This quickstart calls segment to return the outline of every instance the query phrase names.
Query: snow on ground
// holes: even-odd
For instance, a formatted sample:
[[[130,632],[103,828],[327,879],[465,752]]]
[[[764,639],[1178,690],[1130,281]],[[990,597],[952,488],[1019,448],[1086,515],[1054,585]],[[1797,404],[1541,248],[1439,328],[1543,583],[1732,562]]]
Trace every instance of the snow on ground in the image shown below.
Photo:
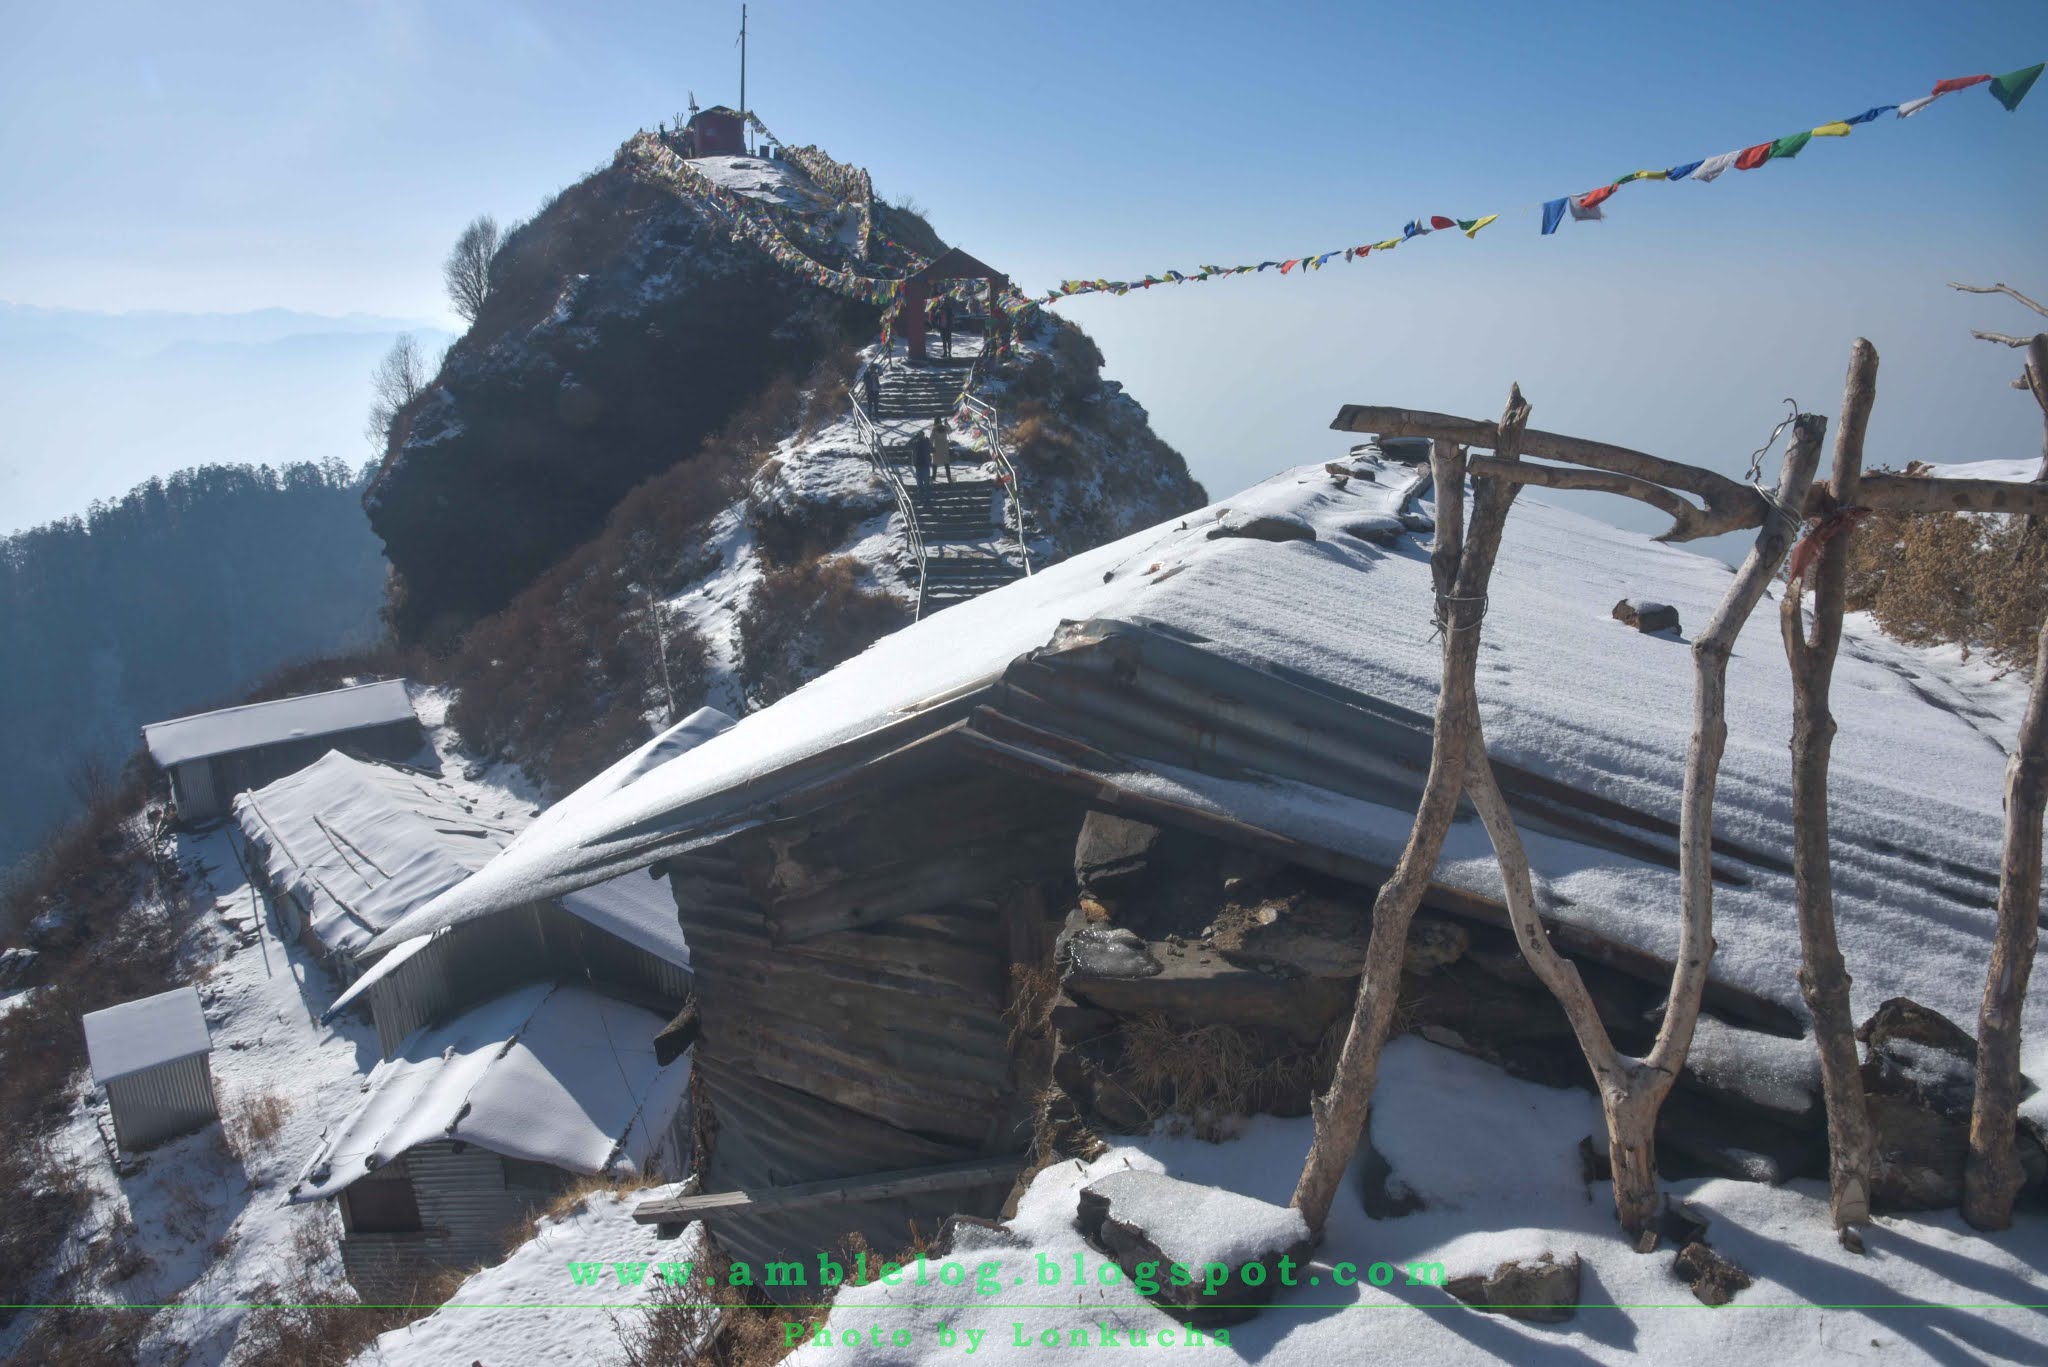
[[[228,829],[179,836],[176,853],[201,914],[187,941],[212,1043],[210,1064],[224,1121],[149,1150],[126,1176],[117,1172],[103,1135],[112,1136],[104,1099],[83,1069],[75,1079],[76,1106],[58,1142],[79,1163],[96,1200],[72,1242],[111,1240],[120,1254],[112,1277],[87,1290],[88,1299],[162,1306],[145,1341],[145,1360],[200,1367],[225,1361],[250,1301],[266,1299],[298,1269],[300,1230],[316,1230],[330,1250],[340,1228],[331,1206],[289,1207],[285,1193],[317,1151],[324,1133],[350,1115],[378,1058],[374,1030],[351,1012],[324,1026],[316,1019],[340,991],[340,983],[297,943],[281,944],[262,915],[260,898],[241,875]],[[532,804],[535,791],[507,765],[466,773],[445,723],[447,694],[416,688],[413,699],[450,783],[466,796],[494,806]],[[267,1097],[283,1104],[282,1124],[269,1140],[230,1143],[247,1135],[244,1107]],[[5,1359],[31,1320],[21,1315],[0,1338],[0,1359]],[[261,927],[261,939],[244,946],[227,916]],[[330,1251],[315,1278],[339,1282],[340,1260]]]
[[[1708,1222],[1707,1241],[1757,1279],[1721,1312],[1702,1306],[1672,1273],[1673,1248],[1639,1256],[1618,1238],[1609,1189],[1580,1180],[1577,1144],[1602,1128],[1593,1096],[1514,1080],[1489,1065],[1407,1036],[1388,1045],[1373,1109],[1372,1138],[1399,1182],[1423,1195],[1427,1208],[1397,1220],[1370,1220],[1347,1183],[1314,1261],[1294,1271],[1296,1285],[1200,1359],[1308,1367],[1340,1363],[1887,1362],[2048,1361],[2048,1219],[2030,1212],[2008,1234],[1980,1238],[1951,1213],[1876,1221],[1864,1257],[1840,1249],[1828,1223],[1825,1184],[1801,1181],[1779,1188],[1715,1178],[1666,1185]],[[1310,1121],[1259,1118],[1222,1145],[1164,1134],[1125,1140],[1092,1163],[1067,1162],[1040,1173],[1003,1231],[962,1230],[951,1257],[968,1265],[964,1285],[875,1284],[841,1292],[826,1324],[835,1336],[857,1331],[862,1348],[804,1346],[789,1367],[954,1363],[973,1341],[975,1360],[1096,1361],[1106,1325],[1121,1348],[1142,1328],[1150,1346],[1181,1327],[1123,1283],[1100,1285],[1102,1259],[1072,1229],[1078,1191],[1094,1179],[1128,1169],[1159,1172],[1284,1205],[1310,1138]],[[1408,1265],[1442,1263],[1445,1277],[1491,1272],[1499,1262],[1547,1253],[1584,1258],[1580,1300],[1589,1307],[1562,1325],[1527,1324],[1469,1310]],[[999,1263],[986,1296],[974,1289],[983,1262]],[[1073,1285],[1077,1252],[1093,1285]],[[1376,1263],[1386,1264],[1387,1287],[1370,1285]],[[1058,1331],[1058,1350],[1038,1344],[1044,1331]],[[1070,1341],[1073,1330],[1089,1331],[1086,1351]]]
[[[535,1236],[500,1264],[472,1275],[439,1311],[384,1335],[354,1361],[361,1367],[433,1367],[478,1362],[497,1367],[540,1362],[561,1367],[614,1367],[625,1362],[615,1324],[633,1325],[663,1263],[696,1259],[700,1252],[699,1227],[692,1225],[676,1238],[662,1239],[654,1227],[633,1222],[632,1212],[642,1201],[661,1196],[666,1189],[645,1189],[618,1194],[598,1193],[563,1217],[538,1221]],[[578,1263],[591,1284],[580,1284],[570,1265]],[[621,1285],[620,1266],[629,1282],[638,1276],[638,1289]]]
[[[210,963],[195,973],[212,1040],[211,1065],[224,1122],[149,1150],[131,1176],[117,1175],[98,1128],[111,1135],[104,1104],[81,1073],[80,1094],[94,1104],[77,1108],[61,1141],[80,1162],[96,1197],[84,1237],[111,1236],[123,1250],[117,1277],[95,1288],[99,1297],[131,1303],[175,1306],[158,1314],[145,1344],[154,1356],[171,1361],[187,1349],[193,1364],[221,1362],[245,1313],[238,1303],[266,1298],[266,1289],[283,1283],[293,1268],[296,1232],[335,1219],[330,1210],[295,1210],[285,1205],[286,1189],[309,1160],[326,1126],[340,1120],[357,1102],[362,1077],[378,1060],[373,1030],[351,1017],[323,1027],[314,1019],[339,989],[339,983],[298,947],[281,945],[266,927],[258,944],[242,948],[214,912],[203,910],[199,942]],[[239,915],[262,920],[253,892],[239,875],[227,831],[180,838],[178,854],[203,909],[218,901]],[[281,1127],[267,1142],[248,1142],[238,1158],[230,1139],[247,1135],[242,1109],[265,1098],[285,1106]]]
[[[1972,479],[2031,482],[2037,478],[2041,468],[2040,460],[2034,458],[2019,459],[2000,459],[1975,462],[1936,464],[1929,467],[1927,474],[1939,478]]]
[[[789,163],[748,156],[722,155],[691,158],[690,166],[715,184],[729,192],[784,207],[811,210],[831,206],[834,202],[820,192],[797,167]]]

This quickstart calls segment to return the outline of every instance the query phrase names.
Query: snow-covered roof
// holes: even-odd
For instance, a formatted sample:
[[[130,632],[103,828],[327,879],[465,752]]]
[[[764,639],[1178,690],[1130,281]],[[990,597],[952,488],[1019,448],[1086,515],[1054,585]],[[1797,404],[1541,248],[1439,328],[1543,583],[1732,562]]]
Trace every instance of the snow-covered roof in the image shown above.
[[[236,817],[278,894],[293,895],[306,909],[315,938],[331,952],[360,952],[379,933],[442,891],[459,883],[496,856],[530,820],[526,808],[478,805],[450,784],[421,772],[353,758],[335,750],[306,768],[236,799]],[[558,900],[572,914],[678,966],[688,966],[688,951],[666,886],[638,874],[575,890]],[[655,747],[668,738],[673,753],[678,727],[649,743]],[[337,1009],[369,985],[360,979]],[[371,970],[380,977],[397,962]]]
[[[687,1060],[664,1068],[656,1062],[654,1038],[666,1022],[655,1012],[578,987],[536,983],[500,996],[441,1026],[423,1027],[370,1073],[363,1103],[322,1145],[290,1197],[298,1203],[332,1196],[417,1145],[446,1140],[463,1140],[504,1156],[547,1164],[581,1174],[631,1175],[641,1171],[662,1140],[688,1086]]]
[[[207,757],[289,741],[331,735],[414,719],[405,680],[384,680],[320,693],[234,707],[145,725],[142,729],[146,746],[156,763],[165,767]]]
[[[93,1079],[102,1084],[211,1050],[210,1035],[195,987],[188,985],[86,1014],[82,1018]]]
[[[582,804],[513,845],[479,875],[410,916],[397,933],[409,936],[500,905],[610,877],[771,818],[767,804],[802,762],[938,707],[997,678],[1019,656],[1052,643],[1063,622],[1110,618],[1144,625],[1249,668],[1429,715],[1441,666],[1426,548],[1410,536],[1378,544],[1400,511],[1411,471],[1393,466],[1340,485],[1318,464],[1290,470],[1214,506],[1106,545],[913,625],[630,785]],[[1835,673],[1832,799],[1838,911],[1860,1010],[1902,992],[1962,1020],[1973,1017],[1988,951],[2001,829],[2002,773],[2012,726],[1926,656],[1853,622]],[[1686,632],[1704,626],[1730,582],[1727,565],[1522,495],[1510,517],[1489,599],[1479,691],[1495,758],[1668,822],[1676,820],[1691,721],[1692,666],[1683,640],[1635,632],[1610,617],[1617,599],[1648,596],[1677,607]],[[1765,600],[1742,635],[1728,677],[1730,732],[1715,815],[1718,834],[1782,856],[1789,847],[1790,685],[1772,600]],[[1317,846],[1390,866],[1412,814],[1300,782],[1219,778],[1119,754],[1118,786],[1210,809]],[[1547,913],[1669,959],[1676,948],[1678,885],[1672,869],[1534,831],[1527,838]],[[1789,875],[1754,867],[1746,884],[1717,888],[1715,977],[1799,1008],[1786,956],[1796,954],[1795,900]],[[1468,819],[1453,831],[1438,879],[1499,893],[1483,831]],[[1316,539],[1279,541],[1221,534],[1257,515],[1296,522]],[[2048,1036],[2048,998],[2029,1015],[2028,1039]]]
[[[501,807],[478,811],[449,785],[429,775],[331,751],[310,766],[235,799],[235,815],[277,895],[292,895],[305,910],[314,936],[330,952],[358,952],[380,932],[440,892],[461,882],[496,856],[526,822],[523,815]]]

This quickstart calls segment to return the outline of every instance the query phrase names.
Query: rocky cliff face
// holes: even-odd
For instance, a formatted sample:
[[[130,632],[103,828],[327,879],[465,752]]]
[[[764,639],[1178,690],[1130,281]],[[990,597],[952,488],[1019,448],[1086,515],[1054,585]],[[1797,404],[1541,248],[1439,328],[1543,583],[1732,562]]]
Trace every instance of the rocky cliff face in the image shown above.
[[[736,713],[774,700],[913,618],[916,581],[892,492],[874,470],[846,388],[879,329],[879,309],[843,298],[727,227],[730,209],[686,189],[636,180],[622,159],[566,192],[508,239],[488,306],[425,395],[403,413],[365,505],[393,563],[392,622],[406,640],[461,641],[451,671],[460,695],[450,718],[476,751],[518,761],[555,790],[573,786],[661,723],[706,702]],[[1021,325],[1016,354],[978,369],[975,390],[1000,408],[1032,521],[1034,560],[1043,564],[1204,503],[1180,456],[1152,433],[1142,407],[1100,375],[1102,356],[1076,326],[1046,314]],[[915,215],[873,204],[891,256],[934,254],[938,241]],[[750,164],[736,173],[816,203],[830,197],[789,164]],[[806,250],[854,251],[828,212]]]
[[[874,333],[878,312],[814,289],[744,243],[734,243],[690,201],[610,167],[573,186],[510,236],[494,268],[494,293],[472,329],[454,345],[432,387],[403,414],[364,503],[394,571],[391,617],[408,641],[447,636],[504,605],[537,575],[600,530],[608,513],[631,487],[691,457],[705,438],[779,374],[804,374],[829,347]]]

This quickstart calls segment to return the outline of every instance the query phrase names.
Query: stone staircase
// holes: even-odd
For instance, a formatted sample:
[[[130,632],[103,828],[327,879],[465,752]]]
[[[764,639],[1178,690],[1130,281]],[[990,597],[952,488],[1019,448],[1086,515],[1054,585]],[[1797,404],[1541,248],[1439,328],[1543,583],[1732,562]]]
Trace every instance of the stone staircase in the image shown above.
[[[934,470],[931,490],[912,499],[925,554],[923,611],[928,612],[967,600],[1025,576],[1011,533],[1001,522],[1000,485],[984,468],[984,453],[966,446],[957,432],[953,436],[954,478],[948,482],[942,465]],[[970,360],[913,367],[898,364],[882,372],[878,410],[873,416],[880,433],[883,453],[908,488],[916,489],[909,442],[937,416],[950,416],[971,376]]]

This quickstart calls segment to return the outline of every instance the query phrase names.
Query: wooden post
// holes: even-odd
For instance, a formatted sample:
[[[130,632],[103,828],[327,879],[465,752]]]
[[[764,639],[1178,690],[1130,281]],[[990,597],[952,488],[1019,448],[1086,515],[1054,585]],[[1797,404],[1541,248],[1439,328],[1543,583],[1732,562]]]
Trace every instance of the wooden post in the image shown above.
[[[1695,670],[1694,723],[1681,799],[1680,832],[1681,927],[1672,983],[1659,1033],[1630,1093],[1610,1120],[1611,1152],[1619,1218],[1625,1232],[1646,1250],[1655,1246],[1658,1209],[1654,1155],[1654,1127],[1657,1114],[1688,1053],[1713,952],[1711,839],[1713,801],[1727,734],[1726,673],[1734,642],[1784,559],[1796,527],[1789,509],[1799,508],[1818,462],[1826,420],[1811,413],[1796,417],[1776,496],[1777,509],[1767,512],[1753,546],[1712,619],[1691,647]]]
[[[2041,894],[2044,802],[2048,802],[2048,621],[2040,632],[2030,697],[2006,771],[2004,852],[1992,955],[1978,1023],[1978,1059],[1962,1207],[1964,1218],[1979,1229],[2007,1229],[2022,1176],[2014,1145],[2019,1085],[2021,1014],[2037,946]],[[2048,425],[2048,335],[2036,336],[2029,349],[2028,382]]]
[[[1874,1138],[1861,1080],[1850,1000],[1851,979],[1839,947],[1832,898],[1828,818],[1828,774],[1835,723],[1828,704],[1831,679],[1841,635],[1847,576],[1847,538],[1839,535],[1825,544],[1808,574],[1813,592],[1813,620],[1810,635],[1803,621],[1800,582],[1789,585],[1780,607],[1781,632],[1793,680],[1792,791],[1795,878],[1802,954],[1798,980],[1810,1012],[1820,1060],[1829,1139],[1832,1219],[1839,1230],[1869,1221]],[[1831,476],[1831,493],[1838,508],[1854,506],[1859,491],[1864,436],[1874,398],[1878,356],[1868,340],[1858,339],[1852,350]]]
[[[1480,628],[1500,533],[1519,486],[1496,480],[1484,481],[1477,489],[1469,537],[1463,527],[1464,453],[1456,443],[1444,439],[1433,444],[1432,464],[1436,509],[1432,567],[1443,633],[1442,679],[1436,708],[1431,760],[1413,827],[1393,872],[1375,897],[1366,957],[1350,1024],[1327,1092],[1313,1100],[1314,1136],[1292,1202],[1319,1241],[1343,1178],[1367,1125],[1380,1054],[1391,1028],[1409,927],[1438,861],[1462,791],[1467,747],[1476,715],[1475,684]],[[1515,386],[1500,426],[1496,455],[1513,460],[1530,410]]]

